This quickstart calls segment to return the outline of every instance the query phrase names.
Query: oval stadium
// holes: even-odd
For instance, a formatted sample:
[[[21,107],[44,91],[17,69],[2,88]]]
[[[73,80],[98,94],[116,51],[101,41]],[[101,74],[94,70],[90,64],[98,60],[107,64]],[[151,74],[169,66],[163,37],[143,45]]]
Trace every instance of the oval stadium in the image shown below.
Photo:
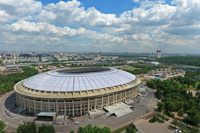
[[[14,89],[16,93],[16,101],[17,105],[27,111],[27,112],[36,114],[42,112],[55,112],[60,115],[71,116],[77,116],[86,114],[90,111],[94,111],[97,109],[102,109],[110,105],[114,105],[120,102],[125,102],[130,100],[137,96],[138,91],[137,87],[140,83],[140,80],[136,76],[125,71],[113,68],[88,68],[78,68],[64,69],[54,70],[42,73],[36,75],[19,82],[15,85]]]

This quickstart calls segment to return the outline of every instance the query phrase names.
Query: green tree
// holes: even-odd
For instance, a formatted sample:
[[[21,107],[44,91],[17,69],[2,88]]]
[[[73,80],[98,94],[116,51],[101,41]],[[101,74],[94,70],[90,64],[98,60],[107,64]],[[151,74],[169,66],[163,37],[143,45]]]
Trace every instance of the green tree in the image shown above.
[[[166,103],[165,101],[165,106],[167,111],[176,111],[177,109],[176,103],[173,101],[167,101]]]
[[[162,112],[165,108],[165,104],[162,102],[158,102],[157,106],[158,106],[157,110],[160,112]]]
[[[38,133],[55,133],[55,130],[53,126],[51,125],[45,125],[43,124],[42,126],[38,128]]]
[[[180,108],[177,113],[178,113],[178,116],[183,116],[184,112],[183,108]]]
[[[199,90],[200,90],[200,83],[198,83],[196,89]]]
[[[13,89],[14,85],[21,80],[22,80],[33,75],[37,74],[37,70],[33,68],[29,67],[25,67],[22,69],[23,71],[22,73],[18,73],[6,75],[0,75],[0,94],[2,94]]]
[[[5,130],[5,126],[4,122],[0,121],[0,133],[5,133],[4,128]]]
[[[89,124],[90,125],[84,126],[86,127],[81,127],[78,129],[78,133],[111,133],[110,129],[106,127],[101,128],[97,126],[93,126]]]
[[[36,124],[33,122],[28,122],[26,123],[25,123],[21,125],[17,128],[17,133],[37,133],[36,130]]]
[[[136,133],[137,131],[137,129],[134,124],[130,124],[126,129],[126,133]]]
[[[177,119],[175,118],[172,122],[173,125],[174,123],[175,129],[177,127],[178,123]]]
[[[198,128],[193,128],[195,127],[191,128],[191,129],[190,133],[199,133],[200,131]]]
[[[70,130],[70,133],[74,133],[74,131],[72,130]]]

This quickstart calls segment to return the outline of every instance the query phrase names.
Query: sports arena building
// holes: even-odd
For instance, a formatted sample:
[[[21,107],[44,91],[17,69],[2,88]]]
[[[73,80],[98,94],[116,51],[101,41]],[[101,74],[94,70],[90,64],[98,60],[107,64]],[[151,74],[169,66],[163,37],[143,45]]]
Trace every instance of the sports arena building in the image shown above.
[[[83,115],[90,111],[93,111],[97,109],[101,109],[110,105],[115,105],[116,103],[128,101],[132,99],[137,96],[138,91],[137,87],[140,83],[140,80],[134,75],[124,71],[113,68],[74,68],[72,69],[66,69],[49,71],[44,73],[38,74],[29,78],[19,82],[15,85],[14,89],[16,93],[16,101],[17,105],[30,113],[51,112],[55,112],[60,115],[71,116]]]

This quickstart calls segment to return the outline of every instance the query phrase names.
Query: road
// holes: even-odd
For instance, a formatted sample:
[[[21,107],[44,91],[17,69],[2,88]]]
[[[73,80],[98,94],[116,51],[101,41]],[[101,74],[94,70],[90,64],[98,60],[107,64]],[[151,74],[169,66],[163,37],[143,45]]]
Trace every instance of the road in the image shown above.
[[[7,115],[6,111],[8,110],[5,108],[5,102],[8,96],[9,97],[12,93],[13,95],[13,91],[9,92],[4,95],[0,98],[0,108],[1,106],[0,111],[0,119],[4,121],[7,126],[11,126],[15,128],[19,126],[18,125],[20,124],[20,122],[12,118],[8,115]]]
[[[15,91],[10,91],[12,92],[9,92],[5,94],[0,97],[0,120],[4,121],[4,122],[6,125],[6,130],[7,132],[11,132],[15,131],[17,127],[21,124],[23,124],[23,121],[32,121],[36,118],[32,117],[25,116],[18,114],[16,114],[8,110],[10,109],[6,108],[7,107],[12,105],[13,106],[15,102],[15,97],[9,97],[15,93],[13,92]],[[7,104],[5,107],[5,103]],[[9,101],[8,99],[9,98]]]

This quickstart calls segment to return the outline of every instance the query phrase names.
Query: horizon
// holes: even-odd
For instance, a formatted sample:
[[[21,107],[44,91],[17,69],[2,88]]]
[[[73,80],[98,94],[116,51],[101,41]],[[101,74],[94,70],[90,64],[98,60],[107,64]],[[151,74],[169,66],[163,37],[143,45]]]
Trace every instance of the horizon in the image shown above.
[[[17,54],[22,53],[37,53],[35,54],[41,53],[39,54],[44,53],[48,53],[46,54],[51,53],[70,53],[85,54],[131,54],[135,55],[133,54],[138,55],[143,54],[152,55],[157,53],[155,52],[139,52],[141,53],[137,52],[104,52],[98,51],[100,52],[96,51],[98,52],[79,52],[71,51],[73,52],[65,51],[15,51],[9,50],[11,51],[0,51],[0,53],[19,53]],[[168,55],[183,56],[200,56],[200,53],[176,53],[162,52],[162,55]]]

